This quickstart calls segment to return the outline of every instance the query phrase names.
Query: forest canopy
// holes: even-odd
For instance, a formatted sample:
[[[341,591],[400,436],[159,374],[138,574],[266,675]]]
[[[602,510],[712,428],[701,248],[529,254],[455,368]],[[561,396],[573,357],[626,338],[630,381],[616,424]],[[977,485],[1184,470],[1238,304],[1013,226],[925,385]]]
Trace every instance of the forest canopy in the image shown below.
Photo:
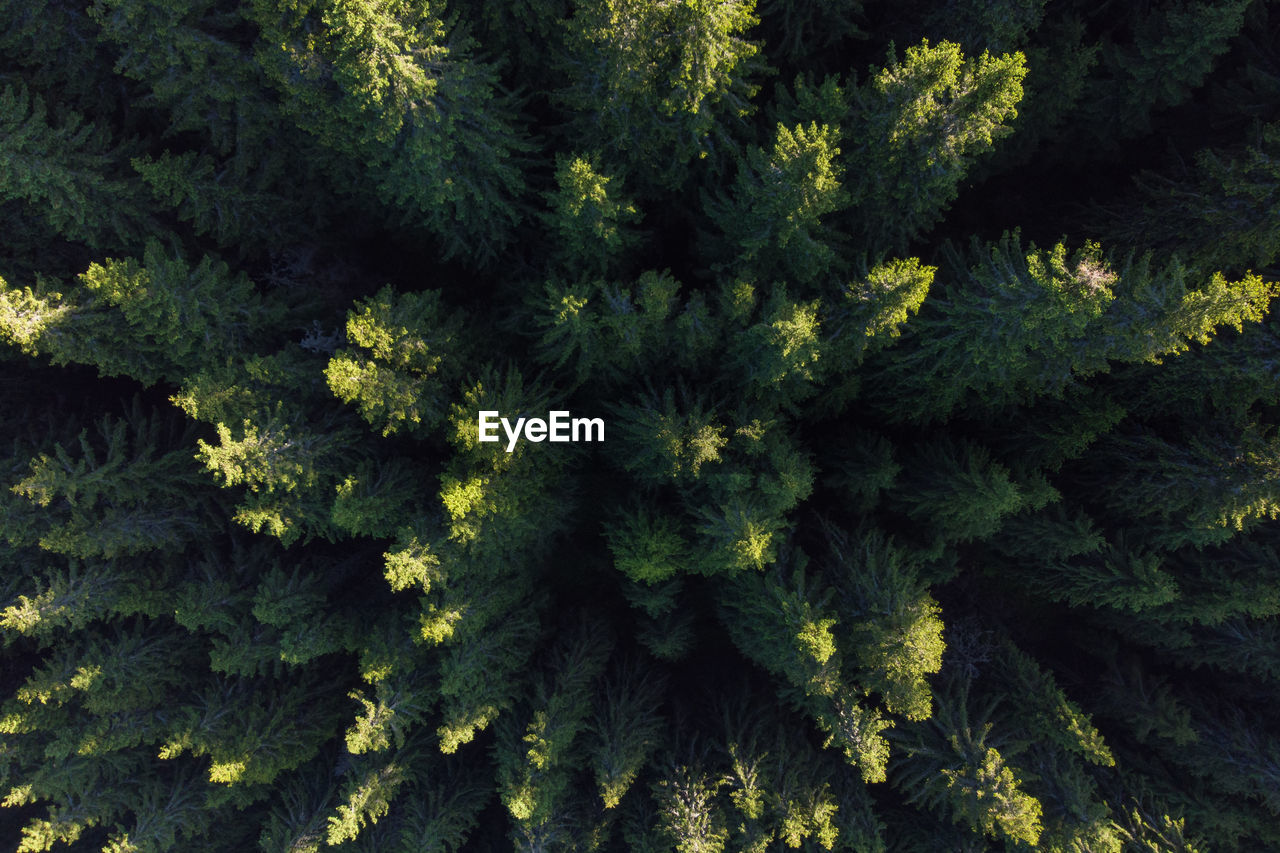
[[[1280,290],[1280,9],[1271,0],[947,0],[0,0],[0,848],[37,851],[300,853],[994,851],[1199,853],[1280,850],[1280,323],[1270,309]]]

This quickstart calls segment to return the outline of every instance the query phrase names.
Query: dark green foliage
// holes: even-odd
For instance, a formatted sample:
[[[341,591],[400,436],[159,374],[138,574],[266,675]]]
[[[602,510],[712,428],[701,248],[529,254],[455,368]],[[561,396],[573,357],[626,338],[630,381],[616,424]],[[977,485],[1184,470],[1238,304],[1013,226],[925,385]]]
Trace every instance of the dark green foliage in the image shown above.
[[[1280,200],[1280,125],[1272,124],[1261,127],[1252,144],[1232,151],[1205,150],[1196,156],[1193,168],[1177,178],[1152,173],[1140,182],[1145,202],[1140,210],[1129,211],[1115,227],[1119,235],[1138,244],[1181,252],[1207,267],[1237,269],[1261,268],[1274,262],[1280,253],[1280,236],[1276,224],[1280,216],[1276,207]]]
[[[360,165],[379,200],[398,209],[408,224],[424,226],[440,237],[445,253],[486,260],[502,245],[519,215],[512,198],[522,192],[521,179],[512,157],[523,147],[513,130],[509,104],[497,93],[494,69],[469,57],[468,39],[449,36],[439,8],[402,3],[388,5],[358,2],[279,3],[259,0],[247,15],[263,32],[254,55],[281,96],[285,114],[326,147]]]
[[[850,0],[252,0],[0,0],[0,809],[0,848],[25,853],[322,853],[765,853],[1254,851],[1280,849],[1280,325],[1267,315],[1276,292],[1280,65],[1274,9],[1240,0],[905,2]],[[538,419],[589,421],[592,441],[538,433]],[[481,411],[527,431],[482,441]]]
[[[1117,139],[1145,130],[1152,110],[1182,101],[1201,83],[1242,27],[1249,0],[1208,0],[1204,2],[1168,3],[1146,15],[1133,15],[1131,23],[1134,29],[1130,43],[1107,45],[1102,55],[1107,77],[1088,104],[1090,116],[1098,123],[1088,129],[1089,135],[1098,140]]]
[[[731,197],[711,207],[709,217],[723,229],[738,266],[753,277],[768,278],[775,275],[805,283],[824,275],[835,260],[831,234],[821,226],[821,218],[847,204],[847,194],[842,191],[838,149],[839,129],[815,123],[790,128],[779,124],[771,150],[752,148],[738,173]]]
[[[915,333],[885,366],[885,375],[899,381],[894,390],[900,395],[906,382],[919,393],[908,405],[895,404],[893,415],[921,418],[941,416],[966,401],[992,407],[1028,401],[1040,395],[1059,396],[1076,380],[1108,369],[1110,361],[1153,361],[1188,350],[1190,341],[1207,343],[1219,327],[1261,321],[1276,287],[1253,274],[1233,283],[1219,273],[1204,277],[1176,260],[1156,268],[1149,255],[1112,264],[1092,243],[1072,253],[1061,242],[1050,251],[1031,250],[1024,255],[1016,236],[1008,236],[984,252],[975,241],[971,251],[974,265],[965,270],[960,255],[953,258],[955,276],[928,314],[910,327]]]
[[[856,244],[875,258],[906,248],[906,244],[935,223],[958,193],[959,184],[973,159],[991,149],[994,141],[1010,132],[1005,123],[1016,116],[1026,70],[1024,57],[1019,53],[992,56],[985,52],[977,59],[965,59],[958,45],[945,41],[931,47],[927,41],[907,50],[901,62],[892,54],[888,65],[852,94],[853,107],[843,130],[850,140],[845,145]]]
[[[6,342],[14,344],[30,355],[47,355],[54,364],[94,364],[103,376],[129,376],[148,386],[164,378],[173,383],[245,347],[259,332],[281,317],[274,305],[265,305],[244,274],[232,274],[226,264],[204,257],[194,268],[153,240],[148,242],[142,262],[110,259],[91,265],[65,293],[46,280],[36,278],[35,287],[12,288],[0,279],[0,332]]]
[[[756,20],[753,0],[718,2],[687,0],[669,4],[654,4],[636,0],[591,0],[577,7],[569,24],[569,41],[564,62],[571,82],[558,97],[572,113],[575,131],[621,157],[631,180],[668,190],[685,178],[690,161],[710,155],[728,142],[724,125],[750,112],[748,100],[755,88],[748,79],[759,46],[741,36]]]
[[[128,155],[123,147],[113,145],[110,134],[73,111],[51,115],[45,100],[24,87],[7,84],[0,87],[0,130],[7,140],[0,158],[0,199],[21,201],[26,216],[42,218],[54,234],[65,239],[85,243],[96,249],[132,248],[139,245],[149,226],[140,186],[125,180]]]

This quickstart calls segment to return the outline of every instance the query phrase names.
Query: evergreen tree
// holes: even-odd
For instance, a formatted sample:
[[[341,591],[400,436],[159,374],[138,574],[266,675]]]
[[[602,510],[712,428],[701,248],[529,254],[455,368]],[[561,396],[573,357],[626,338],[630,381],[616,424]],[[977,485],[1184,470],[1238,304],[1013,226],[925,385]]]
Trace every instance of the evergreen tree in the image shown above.
[[[281,316],[279,306],[262,300],[244,274],[234,275],[225,264],[206,257],[193,267],[165,250],[158,241],[149,241],[141,263],[131,259],[93,263],[65,293],[39,277],[35,287],[12,288],[0,278],[0,335],[30,355],[48,355],[54,364],[93,364],[106,376],[127,375],[149,386],[160,380],[177,381],[240,349]]]
[[[126,180],[128,148],[112,142],[111,134],[73,111],[55,112],[52,118],[46,100],[24,86],[7,83],[0,87],[0,130],[7,140],[0,158],[0,201],[20,200],[27,216],[39,216],[59,238],[85,243],[96,249],[133,249],[154,226],[147,214],[141,189]]]
[[[749,80],[758,46],[741,35],[757,21],[752,0],[727,1],[687,0],[665,5],[639,0],[593,0],[578,7],[571,20],[568,51],[564,61],[573,83],[559,93],[559,100],[572,112],[574,131],[621,155],[630,180],[670,190],[684,180],[689,163],[732,145],[723,125],[750,112],[748,100],[756,89]]]
[[[962,285],[949,284],[930,312],[908,327],[907,352],[896,352],[885,376],[931,390],[904,405],[899,383],[894,415],[905,418],[937,417],[980,394],[985,406],[1025,402],[1038,395],[1061,395],[1073,380],[1108,369],[1110,360],[1153,361],[1188,350],[1190,341],[1209,342],[1218,326],[1240,327],[1261,320],[1274,293],[1274,286],[1253,275],[1234,283],[1217,273],[1198,289],[1192,287],[1197,273],[1174,260],[1161,269],[1153,266],[1150,256],[1128,259],[1117,268],[1106,261],[1098,247],[1089,244],[1070,255],[1062,243],[1049,252],[1034,250],[1023,256],[1016,236],[1007,236],[986,255],[974,244],[975,266],[959,274]],[[990,316],[1008,317],[1008,322],[990,324]]]
[[[827,272],[836,260],[832,234],[822,226],[821,217],[841,208],[848,200],[840,185],[839,129],[814,123],[789,128],[779,123],[771,151],[752,147],[740,167],[731,196],[710,207],[709,216],[724,232],[736,267],[743,270],[751,277],[765,279],[775,276],[808,283]]]
[[[257,0],[248,15],[262,32],[255,55],[279,93],[288,116],[327,148],[365,167],[379,201],[400,210],[404,218],[437,234],[447,255],[466,254],[481,261],[492,257],[520,216],[513,200],[522,192],[522,181],[514,159],[523,147],[492,68],[470,57],[471,43],[464,37],[449,35],[439,8],[405,3],[378,4],[353,0],[326,0],[296,4]]]
[[[944,41],[933,47],[926,42],[907,50],[902,60],[891,54],[889,64],[852,95],[854,106],[844,127],[850,141],[842,146],[847,158],[848,190],[854,212],[852,236],[872,257],[880,259],[885,253],[904,250],[907,243],[931,227],[957,195],[959,185],[973,159],[991,149],[995,141],[1010,132],[1006,123],[1013,118],[1023,93],[1021,83],[1027,71],[1022,53],[965,59],[958,45]]]
[[[0,808],[0,848],[26,851],[364,853],[1046,850],[1050,853],[1280,849],[1280,535],[1276,520],[1277,376],[1275,154],[1280,68],[1274,13],[1246,0],[1161,0],[1135,5],[1020,1],[874,4],[851,0],[516,0],[504,4],[391,0],[0,0]],[[480,411],[527,423],[555,411],[604,423],[591,442],[480,441]]]
[[[444,311],[437,291],[399,296],[385,288],[348,315],[347,340],[359,350],[338,350],[330,361],[325,373],[330,387],[343,402],[356,405],[362,416],[386,436],[402,429],[424,435],[429,433],[445,418],[445,382],[459,373],[456,364],[466,355],[460,318]]]

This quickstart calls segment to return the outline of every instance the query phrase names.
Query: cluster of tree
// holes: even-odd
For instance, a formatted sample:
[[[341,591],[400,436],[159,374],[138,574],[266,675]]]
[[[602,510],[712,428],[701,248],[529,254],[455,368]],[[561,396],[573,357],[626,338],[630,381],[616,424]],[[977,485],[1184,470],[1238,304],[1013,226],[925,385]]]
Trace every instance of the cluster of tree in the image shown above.
[[[1242,851],[1280,848],[1280,322],[1269,318],[1280,257],[1280,10],[1266,0],[872,2],[868,0],[379,0],[0,0],[0,846],[35,851],[677,851]],[[477,413],[540,414],[556,408],[606,419],[604,444],[480,443]]]

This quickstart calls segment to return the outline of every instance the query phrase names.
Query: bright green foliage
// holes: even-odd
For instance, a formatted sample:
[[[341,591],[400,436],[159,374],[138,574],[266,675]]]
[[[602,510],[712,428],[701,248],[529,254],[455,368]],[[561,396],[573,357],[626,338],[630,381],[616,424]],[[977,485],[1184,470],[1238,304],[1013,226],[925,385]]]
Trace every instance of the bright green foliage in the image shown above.
[[[446,415],[447,386],[459,372],[459,362],[466,352],[461,319],[442,308],[438,291],[399,295],[387,287],[347,314],[347,340],[355,349],[342,349],[334,354],[325,372],[330,389],[345,403],[355,405],[362,416],[386,436],[402,430],[421,435],[431,434]]]
[[[324,487],[334,479],[332,468],[343,448],[343,435],[333,432],[322,432],[293,418],[282,406],[254,420],[247,418],[234,430],[221,422],[217,424],[217,445],[197,439],[198,457],[223,488],[244,486],[245,499],[234,516],[236,521],[254,531],[264,531],[287,544],[319,534],[330,535],[332,492]]]
[[[387,492],[405,481],[395,462],[374,462],[354,443],[360,426],[332,400],[323,382],[325,359],[305,353],[301,347],[288,347],[268,356],[252,356],[216,363],[187,378],[181,391],[171,399],[190,416],[213,425],[217,443],[197,440],[198,457],[222,487],[242,489],[243,499],[232,516],[240,525],[280,538],[286,544],[319,536],[333,540],[357,530],[393,531],[400,526],[379,514],[412,502],[419,489],[402,488],[392,495]]]
[[[624,448],[623,465],[645,480],[658,484],[667,482],[697,480],[702,474],[705,465],[708,469],[721,461],[720,452],[728,442],[725,426],[718,423],[714,412],[704,411],[702,401],[681,399],[682,406],[678,407],[674,391],[667,389],[660,402],[653,400],[620,409],[616,431],[620,433]]]
[[[842,642],[856,668],[858,682],[880,695],[888,711],[911,720],[925,720],[931,715],[931,692],[926,678],[940,670],[945,646],[939,606],[917,577],[908,557],[877,531],[851,538],[832,529],[828,534],[832,550],[829,574],[837,591]]]
[[[618,520],[607,525],[605,532],[617,568],[634,581],[651,584],[668,579],[685,568],[688,560],[687,545],[675,521],[666,516],[652,514],[641,506],[632,511],[625,512]]]
[[[1280,322],[1267,318],[1275,279],[1280,17],[1265,1],[1160,0],[1137,4],[1028,0],[867,3],[856,0],[0,0],[0,674],[0,850],[120,853],[370,853],[1189,852],[1280,850]],[[478,412],[527,423],[555,412],[604,423],[603,442],[479,441]]]
[[[1007,123],[1016,116],[1026,70],[1022,53],[965,59],[958,45],[945,41],[932,48],[927,42],[908,49],[901,63],[895,58],[856,92],[854,109],[845,128],[849,141],[845,146],[849,191],[857,222],[854,238],[874,257],[903,248],[933,224],[957,195],[959,185],[974,158],[990,150],[996,140],[1010,132]]]
[[[517,831],[537,835],[539,828],[552,822],[562,808],[572,779],[571,773],[579,767],[572,748],[580,732],[586,727],[591,708],[590,690],[603,669],[611,648],[602,626],[585,623],[563,639],[551,662],[553,674],[536,689],[522,737],[517,725],[506,717],[500,727],[498,781],[502,801],[517,823]]]
[[[408,530],[400,535],[395,548],[385,553],[385,574],[392,589],[396,591],[420,587],[422,592],[429,592],[434,583],[439,583],[445,576],[439,556],[432,552],[429,543],[422,542]]]
[[[653,793],[659,809],[659,832],[669,846],[678,853],[722,853],[728,836],[722,811],[715,803],[715,797],[723,783],[694,767],[679,765],[672,767],[654,786]]]
[[[391,800],[405,780],[404,771],[394,761],[368,772],[352,781],[344,792],[344,798],[335,815],[330,817],[326,838],[328,845],[334,846],[356,838],[367,824],[375,824],[389,812]]]
[[[881,732],[892,725],[875,710],[862,707],[841,674],[842,661],[832,629],[838,624],[827,603],[831,592],[809,589],[802,569],[794,569],[789,580],[778,569],[768,575],[747,574],[734,579],[722,598],[723,620],[736,645],[749,657],[789,685],[795,705],[812,715],[827,737],[826,746],[839,748],[867,782],[883,781],[889,749]]]
[[[821,757],[792,730],[763,714],[735,723],[726,711],[725,748],[729,761],[727,796],[734,808],[734,843],[736,849],[755,851],[774,849],[780,844],[787,848],[801,848],[808,839],[810,849],[832,850],[843,837],[838,823],[843,805],[832,792]],[[770,731],[776,723],[776,732]]]
[[[0,613],[0,628],[6,645],[20,636],[30,637],[43,644],[65,629],[78,630],[118,608],[125,610],[129,597],[129,581],[117,563],[94,562],[86,566],[70,560],[65,566],[43,568],[12,597]],[[5,567],[15,575],[11,567]]]
[[[520,442],[512,453],[506,453],[504,442],[480,443],[476,411],[489,410],[503,412],[547,412],[552,408],[543,390],[533,383],[526,387],[519,372],[510,368],[503,373],[489,369],[465,386],[461,401],[451,405],[446,428],[455,453],[445,471],[439,475],[439,500],[446,514],[449,539],[481,559],[499,553],[516,554],[536,548],[551,537],[570,506],[563,501],[556,512],[541,511],[536,517],[528,511],[533,503],[545,501],[553,491],[565,458],[548,452],[549,445]]]
[[[495,96],[495,71],[468,57],[469,42],[449,35],[438,6],[405,2],[377,3],[366,0],[307,0],[301,3],[255,0],[250,17],[263,31],[256,56],[283,98],[283,107],[296,124],[330,149],[366,167],[379,200],[400,210],[408,221],[425,226],[441,239],[445,252],[484,259],[505,242],[507,232],[519,217],[511,199],[521,191],[521,180],[512,158],[521,147],[503,101]]]
[[[94,248],[136,247],[149,225],[138,187],[124,180],[126,154],[121,147],[112,145],[110,135],[72,111],[51,121],[45,100],[24,88],[7,84],[0,87],[0,132],[6,140],[0,155],[0,201],[21,200],[28,216],[40,216],[56,234],[65,239],[82,242]]]
[[[678,0],[669,4],[640,0],[591,0],[578,6],[570,23],[569,53],[566,62],[574,83],[559,95],[572,112],[581,136],[621,155],[635,179],[669,189],[683,180],[688,162],[704,156],[721,143],[722,122],[749,112],[747,100],[755,90],[746,80],[759,46],[742,38],[742,33],[756,22],[753,0]]]
[[[835,261],[834,236],[822,223],[822,217],[842,208],[848,198],[841,188],[839,129],[813,122],[791,128],[779,123],[771,151],[752,147],[740,167],[730,196],[711,206],[708,216],[721,228],[734,260],[729,266],[761,279],[777,276],[808,283],[828,272]]]
[[[907,758],[894,783],[911,791],[908,801],[929,803],[957,822],[964,822],[982,834],[1034,847],[1042,834],[1042,807],[1040,802],[1025,791],[1021,773],[1009,765],[996,746],[987,741],[993,724],[972,718],[967,689],[940,698],[940,706],[930,721],[915,728],[911,739],[903,744]]]
[[[1188,350],[1190,341],[1208,342],[1219,327],[1260,321],[1276,289],[1255,275],[1233,283],[1217,273],[1199,290],[1190,285],[1196,274],[1176,261],[1155,270],[1149,256],[1129,260],[1114,268],[1092,244],[1070,254],[1062,243],[1050,251],[1032,250],[1023,257],[1016,237],[1008,235],[986,255],[974,246],[975,266],[960,274],[959,283],[948,282],[943,295],[931,303],[933,310],[910,325],[908,350],[897,354],[889,374],[930,392],[916,396],[901,414],[907,417],[938,416],[978,394],[986,406],[1023,401],[1036,394],[1060,395],[1074,379],[1107,370],[1111,360],[1152,361]],[[1007,318],[1006,322],[991,324],[991,316]]]
[[[0,337],[31,355],[48,355],[54,364],[94,364],[104,376],[129,376],[147,385],[163,380],[176,381],[246,344],[263,327],[279,317],[274,305],[264,304],[244,274],[233,275],[226,265],[206,257],[193,267],[150,240],[141,264],[131,259],[92,264],[65,293],[38,279],[36,288],[10,288],[0,279]]]
[[[842,299],[833,310],[830,322],[833,333],[846,340],[860,358],[863,349],[872,345],[872,338],[880,345],[901,334],[901,327],[920,309],[932,284],[936,268],[922,265],[917,258],[884,262],[871,269],[862,277],[848,284],[841,292]]]
[[[734,355],[750,388],[756,396],[770,402],[775,401],[795,402],[812,394],[821,365],[821,330],[818,302],[798,303],[789,299],[785,287],[777,285],[762,306],[758,321],[750,326],[737,338]]]
[[[1124,820],[1120,828],[1121,837],[1136,849],[1153,853],[1166,850],[1177,851],[1181,853],[1200,853],[1207,848],[1203,847],[1198,839],[1188,839],[1184,834],[1186,820],[1175,820],[1166,814],[1154,817],[1145,813],[1139,808],[1129,808],[1123,816]]]
[[[871,354],[893,343],[902,333],[903,326],[920,310],[932,285],[936,268],[922,265],[917,258],[884,262],[872,268],[839,290],[838,297],[828,302],[822,317],[826,331],[823,349],[826,356],[822,372],[827,381],[827,391],[811,403],[819,411],[836,411],[857,394],[861,381],[857,367]]]
[[[393,648],[377,648],[372,642],[361,651],[365,657],[362,678],[373,685],[371,696],[367,687],[349,694],[360,706],[359,712],[345,734],[345,746],[348,753],[358,755],[406,749],[406,744],[412,745],[412,738],[424,730],[420,727],[437,699],[431,681],[435,674],[427,664],[430,658],[411,646],[411,640],[399,632],[405,627],[397,624],[391,632],[383,628],[379,633],[385,636],[394,633],[390,640],[398,644]]]
[[[557,192],[547,195],[551,209],[546,218],[556,238],[556,254],[561,258],[565,268],[573,273],[605,274],[611,261],[636,240],[629,227],[640,218],[634,205],[618,196],[617,187],[611,193],[609,187],[616,179],[601,173],[594,158],[578,157],[558,157],[556,170]]]

